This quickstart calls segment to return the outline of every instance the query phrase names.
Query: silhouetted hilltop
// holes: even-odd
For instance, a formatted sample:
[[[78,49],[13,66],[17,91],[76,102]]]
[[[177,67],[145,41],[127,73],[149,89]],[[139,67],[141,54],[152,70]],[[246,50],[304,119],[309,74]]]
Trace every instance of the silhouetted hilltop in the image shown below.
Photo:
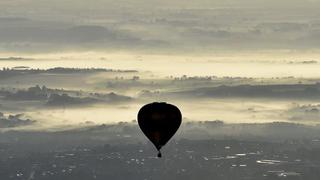
[[[258,98],[291,98],[296,99],[311,98],[316,99],[320,98],[320,83],[313,84],[282,84],[260,85],[248,85],[226,86],[224,85],[216,87],[211,87],[201,88],[185,91],[180,91],[169,93],[167,95],[183,96],[194,97],[222,97],[226,98],[231,97],[235,97]]]
[[[74,105],[78,105],[92,103],[94,103],[101,102],[97,99],[87,97],[83,98],[76,97],[72,97],[67,94],[60,94],[62,95],[56,94],[51,94],[46,104],[50,106],[59,106]]]

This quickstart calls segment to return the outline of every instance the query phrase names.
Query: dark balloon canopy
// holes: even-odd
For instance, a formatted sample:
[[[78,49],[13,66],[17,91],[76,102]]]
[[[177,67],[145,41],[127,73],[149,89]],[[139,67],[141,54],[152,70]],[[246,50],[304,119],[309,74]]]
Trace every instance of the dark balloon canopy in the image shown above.
[[[162,102],[154,102],[146,105],[141,108],[138,114],[138,124],[142,131],[147,137],[155,146],[159,152],[158,157],[161,157],[160,149],[167,143],[176,132],[180,126],[182,120],[182,116],[180,110],[176,106]]]

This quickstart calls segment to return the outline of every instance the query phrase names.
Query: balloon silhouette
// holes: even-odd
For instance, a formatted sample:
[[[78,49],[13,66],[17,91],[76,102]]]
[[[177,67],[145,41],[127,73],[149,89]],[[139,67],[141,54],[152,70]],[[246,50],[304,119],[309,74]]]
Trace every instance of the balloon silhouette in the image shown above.
[[[138,114],[138,122],[139,126],[142,131],[146,136],[154,145],[158,151],[158,155],[159,159],[162,156],[160,150],[171,138],[176,132],[180,126],[182,117],[180,110],[176,106],[162,102],[154,102],[146,105],[141,108]]]

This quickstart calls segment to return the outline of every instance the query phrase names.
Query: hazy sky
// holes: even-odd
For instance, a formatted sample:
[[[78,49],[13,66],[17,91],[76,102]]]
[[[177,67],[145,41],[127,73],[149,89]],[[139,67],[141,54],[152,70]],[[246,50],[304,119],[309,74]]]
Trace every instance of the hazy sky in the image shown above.
[[[0,0],[0,52],[32,52],[36,53],[62,51],[110,51],[115,50],[153,52],[176,52],[181,53],[190,52],[210,52],[218,50],[229,50],[233,51],[246,50],[295,49],[303,50],[318,49],[320,40],[320,0],[283,0],[279,1],[273,0],[268,1],[262,0],[219,0],[179,1],[141,0],[137,1],[129,0],[96,0],[92,1],[80,0]]]

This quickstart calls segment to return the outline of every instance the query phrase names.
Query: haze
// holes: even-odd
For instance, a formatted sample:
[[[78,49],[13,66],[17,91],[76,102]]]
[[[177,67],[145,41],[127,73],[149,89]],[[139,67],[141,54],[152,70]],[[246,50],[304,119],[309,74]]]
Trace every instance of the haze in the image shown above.
[[[0,0],[0,179],[54,180],[125,179],[215,179],[223,180],[234,179],[298,179],[319,180],[319,175],[320,128],[319,123],[320,115],[320,0],[201,0],[197,1],[129,0],[54,0]],[[137,123],[137,113],[142,106],[152,102],[167,102],[176,105],[182,112],[183,122],[177,133],[163,149],[163,158],[157,160],[154,147],[142,133]]]

